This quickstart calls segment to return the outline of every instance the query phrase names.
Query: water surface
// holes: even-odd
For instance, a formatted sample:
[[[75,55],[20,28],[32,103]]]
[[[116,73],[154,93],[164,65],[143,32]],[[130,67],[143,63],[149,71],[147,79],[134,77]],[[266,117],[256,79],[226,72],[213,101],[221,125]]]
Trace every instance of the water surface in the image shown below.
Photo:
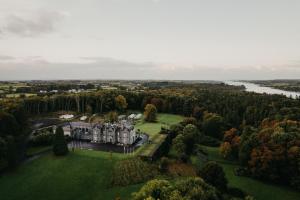
[[[300,96],[300,92],[285,91],[283,90],[271,88],[269,87],[261,86],[257,84],[245,82],[235,81],[224,81],[224,83],[230,85],[239,86],[244,85],[246,89],[245,90],[249,92],[254,92],[258,93],[275,94],[284,95],[288,97],[294,98],[295,99]]]

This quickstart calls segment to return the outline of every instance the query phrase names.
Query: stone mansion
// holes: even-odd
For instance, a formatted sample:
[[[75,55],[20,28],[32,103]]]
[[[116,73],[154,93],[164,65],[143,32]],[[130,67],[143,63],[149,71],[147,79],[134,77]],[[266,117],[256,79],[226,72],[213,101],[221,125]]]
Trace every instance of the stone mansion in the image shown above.
[[[138,136],[133,125],[132,125],[130,121],[125,120],[121,120],[115,123],[97,123],[75,122],[70,122],[63,126],[64,134],[69,136],[75,139],[84,140],[90,141],[96,143],[108,143],[124,145],[131,145],[137,140]]]

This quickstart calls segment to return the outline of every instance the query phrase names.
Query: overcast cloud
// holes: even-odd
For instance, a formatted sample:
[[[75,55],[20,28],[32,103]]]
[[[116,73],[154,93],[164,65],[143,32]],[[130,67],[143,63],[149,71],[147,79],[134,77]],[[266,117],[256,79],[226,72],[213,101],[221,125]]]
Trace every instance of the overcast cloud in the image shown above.
[[[300,78],[300,72],[300,1],[296,0],[277,1],[271,0],[228,0],[224,1],[214,0],[74,0],[25,0],[0,0],[0,79],[70,79],[74,78],[111,79],[223,79],[255,79]]]

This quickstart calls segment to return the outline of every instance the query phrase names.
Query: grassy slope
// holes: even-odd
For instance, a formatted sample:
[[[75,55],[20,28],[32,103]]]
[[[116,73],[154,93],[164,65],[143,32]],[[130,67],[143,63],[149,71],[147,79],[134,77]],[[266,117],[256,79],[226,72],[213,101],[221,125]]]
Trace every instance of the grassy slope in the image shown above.
[[[119,187],[109,188],[109,186],[112,168],[116,161],[125,157],[121,154],[113,154],[111,159],[109,153],[93,151],[84,151],[78,150],[74,153],[70,153],[68,156],[58,158],[49,154],[31,162],[25,164],[19,167],[16,172],[6,174],[0,177],[0,188],[1,200],[14,200],[21,199],[25,200],[38,199],[48,200],[57,199],[62,199],[66,200],[71,199],[86,199],[90,200],[94,199],[109,200],[113,199],[117,196],[121,196],[124,199],[130,199],[131,193],[138,190],[142,185],[135,185],[124,187]]]
[[[115,163],[119,160],[126,157],[122,154],[114,153],[111,161],[109,153],[97,151],[77,150],[73,153],[70,153],[68,156],[59,158],[49,155],[43,156],[31,162],[25,164],[19,167],[16,172],[6,174],[0,177],[0,188],[1,200],[14,200],[21,199],[25,200],[38,199],[48,200],[57,199],[62,199],[66,200],[71,199],[83,199],[94,200],[92,199],[111,200],[118,196],[122,196],[122,200],[130,198],[132,192],[139,190],[142,184],[120,187],[109,188],[108,185],[110,181],[112,169]],[[138,122],[136,127],[147,133],[152,137],[157,136],[163,123],[172,124],[182,121],[183,117],[169,114],[158,114],[158,123],[150,123]],[[33,153],[41,149],[32,149]]]
[[[287,187],[275,185],[250,178],[238,176],[234,176],[234,170],[237,166],[237,164],[229,161],[224,160],[219,154],[218,148],[214,147],[205,147],[209,154],[209,159],[217,161],[218,163],[222,165],[227,177],[229,182],[229,186],[236,187],[240,188],[248,193],[253,196],[258,200],[267,200],[265,199],[280,200],[284,199],[287,200],[295,200],[300,199],[300,193],[293,190]]]

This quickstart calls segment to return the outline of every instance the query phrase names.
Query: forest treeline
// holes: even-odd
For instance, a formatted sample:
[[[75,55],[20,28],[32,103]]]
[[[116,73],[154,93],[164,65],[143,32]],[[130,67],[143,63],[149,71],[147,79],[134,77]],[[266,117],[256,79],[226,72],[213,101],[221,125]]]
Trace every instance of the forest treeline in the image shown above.
[[[1,101],[0,130],[0,166],[13,166],[22,155],[23,147],[26,143],[26,136],[28,135],[27,116],[64,110],[77,112],[104,113],[114,110],[119,110],[115,100],[118,95],[124,96],[128,105],[126,109],[135,110],[143,110],[147,104],[154,104],[158,112],[177,114],[186,116],[185,124],[194,124],[204,134],[201,143],[219,145],[218,141],[223,140],[220,150],[225,157],[237,159],[248,169],[244,173],[248,173],[259,178],[277,181],[285,177],[285,182],[298,187],[299,177],[299,142],[300,100],[287,98],[280,95],[272,95],[244,92],[242,87],[229,86],[222,84],[184,84],[180,87],[176,86],[159,88],[154,90],[149,89],[144,91],[102,90],[96,92],[76,94],[63,94],[47,96],[5,100]],[[179,144],[186,139],[177,139]],[[291,174],[298,179],[289,179]]]
[[[154,104],[159,112],[178,114],[189,116],[195,106],[202,107],[209,112],[217,113],[223,117],[226,124],[232,127],[238,127],[242,124],[247,125],[251,125],[257,127],[263,119],[267,118],[276,119],[283,119],[300,120],[300,101],[287,98],[280,95],[271,95],[242,92],[239,87],[226,86],[222,84],[199,84],[197,85],[165,88],[156,90],[150,90],[141,92],[125,91],[101,91],[90,93],[53,95],[49,97],[34,97],[24,99],[21,103],[26,111],[30,114],[38,114],[63,110],[67,111],[101,113],[117,109],[114,100],[117,95],[122,95],[126,98],[128,105],[128,109],[133,110],[143,110],[146,104],[150,103]]]

